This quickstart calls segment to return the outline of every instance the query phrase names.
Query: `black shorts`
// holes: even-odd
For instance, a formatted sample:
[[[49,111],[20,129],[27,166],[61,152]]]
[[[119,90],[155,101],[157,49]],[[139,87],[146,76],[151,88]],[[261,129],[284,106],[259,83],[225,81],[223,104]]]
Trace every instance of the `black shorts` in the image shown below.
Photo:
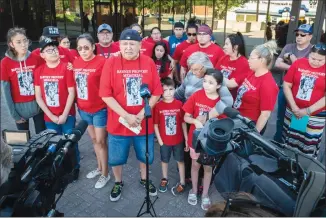
[[[183,162],[184,160],[184,143],[181,143],[176,145],[170,146],[164,145],[160,146],[161,161],[165,163],[169,163],[169,161],[171,157],[171,153],[173,152],[174,159],[178,162]]]

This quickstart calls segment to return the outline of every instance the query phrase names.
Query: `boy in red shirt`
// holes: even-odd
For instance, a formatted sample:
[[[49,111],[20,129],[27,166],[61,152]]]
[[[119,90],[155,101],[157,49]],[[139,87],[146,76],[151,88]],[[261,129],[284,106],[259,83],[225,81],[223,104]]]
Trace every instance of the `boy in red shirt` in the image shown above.
[[[58,43],[46,38],[40,42],[40,55],[46,62],[35,70],[35,95],[37,103],[44,112],[44,117],[46,128],[54,130],[59,134],[70,134],[73,127],[74,128],[76,119],[75,116],[75,109],[74,105],[75,95],[73,72],[67,69],[67,63],[60,62],[58,47]],[[79,151],[76,143],[76,159],[77,163],[73,172],[74,178],[76,180],[79,174]]]
[[[186,124],[183,119],[184,113],[182,109],[182,102],[178,100],[174,99],[175,88],[175,84],[172,78],[167,77],[160,80],[162,84],[163,90],[163,99],[156,104],[154,111],[154,126],[155,134],[157,138],[160,145],[160,150],[162,167],[162,171],[163,177],[160,184],[159,191],[163,193],[167,191],[168,181],[168,165],[172,151],[175,160],[177,161],[178,165],[180,180],[171,190],[172,194],[175,195],[183,193],[185,186],[185,177],[184,154],[184,150],[188,151],[189,149],[187,143],[187,128]],[[184,138],[186,142],[186,148],[184,148]]]

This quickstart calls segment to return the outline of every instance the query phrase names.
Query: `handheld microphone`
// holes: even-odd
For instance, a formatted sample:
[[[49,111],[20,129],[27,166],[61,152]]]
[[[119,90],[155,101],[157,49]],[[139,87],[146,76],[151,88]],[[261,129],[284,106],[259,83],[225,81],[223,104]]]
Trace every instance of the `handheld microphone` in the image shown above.
[[[88,123],[85,121],[83,120],[82,119],[74,129],[72,129],[72,133],[68,135],[68,141],[64,145],[64,147],[59,150],[59,154],[56,157],[54,161],[60,166],[64,158],[64,157],[68,152],[70,148],[74,143],[78,142],[86,130],[88,126]]]
[[[250,128],[256,130],[256,126],[255,122],[245,117],[241,116],[239,111],[231,107],[227,107],[225,108],[223,113],[228,117],[232,119],[238,118],[240,120]]]

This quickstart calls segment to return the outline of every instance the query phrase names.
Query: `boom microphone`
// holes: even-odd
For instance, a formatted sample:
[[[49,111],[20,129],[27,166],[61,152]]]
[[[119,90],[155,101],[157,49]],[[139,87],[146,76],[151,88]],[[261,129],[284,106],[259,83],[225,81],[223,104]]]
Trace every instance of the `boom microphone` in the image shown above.
[[[245,124],[251,129],[253,129],[257,131],[256,129],[256,125],[255,122],[245,117],[241,116],[239,111],[231,107],[226,107],[223,112],[226,116],[232,119],[236,119],[237,118],[243,122]]]

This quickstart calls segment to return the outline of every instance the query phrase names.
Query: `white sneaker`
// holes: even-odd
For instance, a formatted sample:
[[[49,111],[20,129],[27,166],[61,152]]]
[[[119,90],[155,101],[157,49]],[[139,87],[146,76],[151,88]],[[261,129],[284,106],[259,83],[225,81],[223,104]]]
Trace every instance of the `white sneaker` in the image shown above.
[[[103,188],[107,183],[110,179],[110,175],[109,175],[106,177],[102,175],[101,175],[97,182],[96,181],[95,188],[98,189]]]
[[[101,175],[101,171],[99,169],[95,169],[97,170],[94,170],[88,173],[86,177],[86,178],[91,179],[97,177],[95,176]]]

